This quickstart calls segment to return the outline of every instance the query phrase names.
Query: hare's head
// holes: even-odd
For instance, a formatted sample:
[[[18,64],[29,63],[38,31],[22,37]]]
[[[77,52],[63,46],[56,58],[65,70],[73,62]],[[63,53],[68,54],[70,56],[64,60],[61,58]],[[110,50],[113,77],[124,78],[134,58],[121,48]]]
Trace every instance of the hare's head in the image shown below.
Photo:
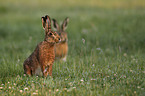
[[[57,31],[61,39],[61,42],[67,42],[68,38],[67,37],[67,32],[65,32],[65,31],[67,27],[68,21],[69,23],[69,18],[67,17],[63,22],[61,26],[59,26],[59,25],[55,19],[52,19],[53,25],[54,27]]]
[[[47,15],[44,17],[42,17],[42,24],[43,28],[45,31],[45,39],[44,40],[50,43],[58,43],[60,41],[60,37],[57,32],[51,30],[51,20],[49,16]]]

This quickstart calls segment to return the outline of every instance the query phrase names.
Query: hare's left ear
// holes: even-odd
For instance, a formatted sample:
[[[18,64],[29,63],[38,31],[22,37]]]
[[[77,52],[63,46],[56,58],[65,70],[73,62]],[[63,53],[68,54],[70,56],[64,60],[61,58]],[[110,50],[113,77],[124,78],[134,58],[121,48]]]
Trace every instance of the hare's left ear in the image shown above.
[[[67,17],[64,21],[61,26],[62,30],[65,31],[67,27],[68,21],[69,23],[69,18]]]
[[[45,26],[46,22],[45,17],[41,17],[42,21],[42,26],[44,30],[45,28]]]
[[[51,30],[51,20],[49,16],[47,14],[45,17],[46,21],[45,30],[46,32],[50,32]]]

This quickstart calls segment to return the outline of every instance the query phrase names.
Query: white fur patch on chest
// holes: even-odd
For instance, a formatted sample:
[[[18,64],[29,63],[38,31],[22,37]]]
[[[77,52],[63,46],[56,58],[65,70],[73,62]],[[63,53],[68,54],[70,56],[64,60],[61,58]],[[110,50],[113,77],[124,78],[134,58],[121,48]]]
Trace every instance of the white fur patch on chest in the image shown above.
[[[38,76],[42,76],[42,73],[40,65],[35,71],[35,75]]]
[[[44,68],[46,69],[42,72],[46,73],[48,69],[49,68]]]

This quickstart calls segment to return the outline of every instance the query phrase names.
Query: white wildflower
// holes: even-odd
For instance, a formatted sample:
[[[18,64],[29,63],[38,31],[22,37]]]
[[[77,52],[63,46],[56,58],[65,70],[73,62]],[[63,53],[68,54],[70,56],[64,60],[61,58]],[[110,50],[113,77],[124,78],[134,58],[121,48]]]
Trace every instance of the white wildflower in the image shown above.
[[[131,73],[133,73],[133,70],[130,70]]]
[[[20,59],[16,60],[19,62],[20,62]]]
[[[138,86],[136,87],[139,89],[142,87]]]
[[[34,92],[33,95],[38,95],[38,93]]]
[[[99,54],[103,53],[103,50],[100,48],[96,48],[96,50],[100,51]]]
[[[97,79],[91,79],[91,81],[95,81]]]
[[[84,80],[82,78],[80,81],[84,82]]]
[[[16,83],[13,84],[16,85]]]
[[[67,88],[64,88],[64,90],[67,90]]]
[[[109,78],[111,76],[108,75],[107,77]]]
[[[126,57],[127,55],[127,53],[124,53],[123,56]]]
[[[141,90],[144,90],[144,88],[141,88]]]
[[[105,86],[105,84],[102,85]]]
[[[116,76],[116,74],[113,75]]]
[[[24,90],[28,90],[27,86],[25,89],[24,87]]]
[[[20,90],[20,93],[24,92],[22,91],[24,90]]]
[[[60,91],[58,90],[60,89],[56,89],[56,92]]]
[[[85,39],[83,37],[82,40],[83,44],[85,44]]]
[[[72,87],[75,89],[76,89],[76,87]]]
[[[49,93],[51,93],[51,90],[49,88]]]

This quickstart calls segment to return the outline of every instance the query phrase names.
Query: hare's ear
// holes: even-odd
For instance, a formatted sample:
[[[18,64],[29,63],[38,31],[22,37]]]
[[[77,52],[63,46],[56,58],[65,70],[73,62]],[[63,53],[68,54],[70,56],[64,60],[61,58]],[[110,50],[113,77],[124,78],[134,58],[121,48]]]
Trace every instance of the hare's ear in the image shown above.
[[[46,22],[45,17],[41,17],[42,21],[42,26],[44,30],[45,28],[45,26]]]
[[[67,17],[62,24],[62,26],[61,27],[63,31],[65,31],[68,23],[69,22],[69,18]]]
[[[59,30],[59,26],[56,20],[54,19],[52,19],[53,26],[58,32]]]
[[[49,16],[47,14],[45,17],[46,21],[46,25],[45,28],[46,32],[50,32],[51,30],[51,20]]]

